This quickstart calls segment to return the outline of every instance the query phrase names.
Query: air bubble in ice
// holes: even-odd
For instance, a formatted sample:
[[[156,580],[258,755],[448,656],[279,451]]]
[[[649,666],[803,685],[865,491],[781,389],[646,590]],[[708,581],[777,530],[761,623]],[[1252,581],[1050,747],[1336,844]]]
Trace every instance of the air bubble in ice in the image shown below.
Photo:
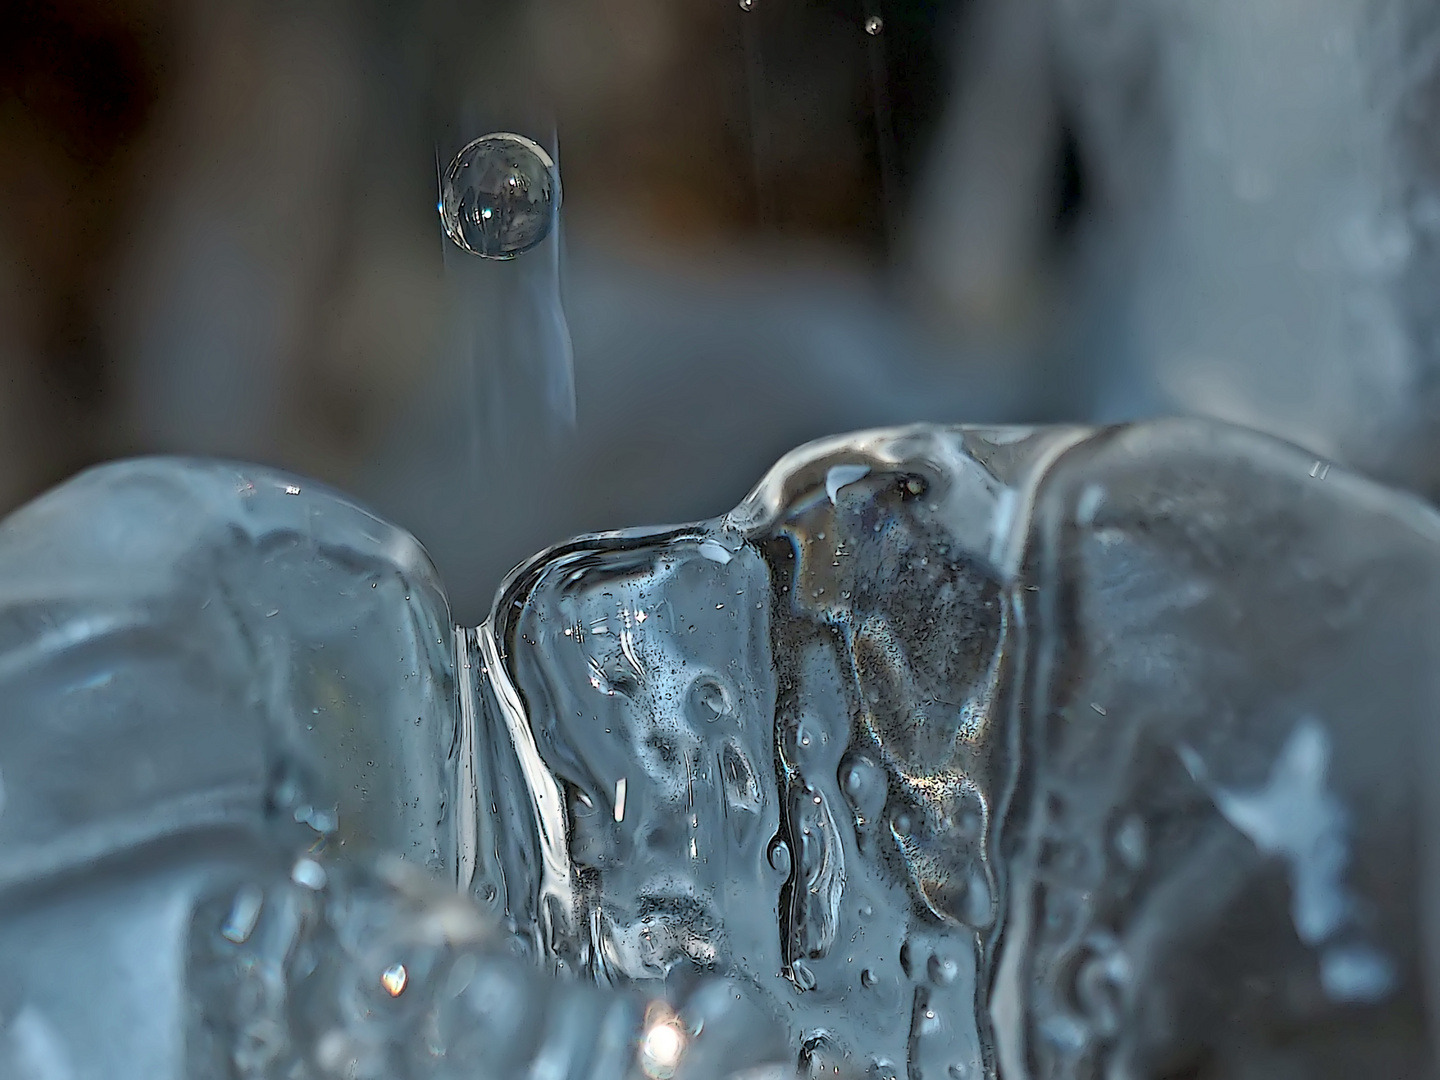
[[[772,845],[769,852],[769,863],[779,874],[788,877],[792,867],[792,860],[789,845],[783,840],[776,840]]]
[[[712,678],[704,677],[695,682],[690,691],[691,714],[698,720],[706,722],[714,722],[730,711],[729,695],[721,684]]]
[[[959,967],[954,958],[937,952],[930,958],[927,969],[930,980],[937,985],[948,985],[954,982],[959,972]]]
[[[537,246],[550,234],[560,205],[560,182],[553,159],[538,143],[517,134],[499,131],[476,139],[459,152],[444,172],[440,210],[446,233],[457,246],[489,259],[510,259]]]

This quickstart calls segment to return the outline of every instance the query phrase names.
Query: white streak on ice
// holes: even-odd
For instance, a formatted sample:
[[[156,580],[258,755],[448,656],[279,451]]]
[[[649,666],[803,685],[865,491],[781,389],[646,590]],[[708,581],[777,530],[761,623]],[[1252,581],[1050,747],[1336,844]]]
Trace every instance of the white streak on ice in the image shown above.
[[[865,477],[870,473],[870,466],[855,464],[842,464],[830,467],[826,473],[825,486],[827,494],[833,506],[836,502],[837,496],[840,489]]]

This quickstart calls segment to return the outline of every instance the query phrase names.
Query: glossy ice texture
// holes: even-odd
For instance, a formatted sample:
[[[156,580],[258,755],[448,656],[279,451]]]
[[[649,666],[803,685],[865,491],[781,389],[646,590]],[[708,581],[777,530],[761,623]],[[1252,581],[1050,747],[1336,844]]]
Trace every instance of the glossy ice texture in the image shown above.
[[[320,1077],[611,1080],[632,1076],[701,1080],[777,1059],[778,1047],[723,983],[677,989],[668,1002],[550,981],[512,947],[513,933],[454,889],[458,834],[453,800],[460,742],[454,626],[427,557],[413,538],[318,485],[263,469],[154,459],[109,466],[84,474],[0,523],[0,1076],[22,1080],[307,1080]]]
[[[790,453],[736,511],[701,525],[584,537],[545,552],[512,574],[485,626],[456,631],[428,561],[414,539],[323,488],[264,469],[168,460],[121,463],[83,474],[0,524],[0,1077],[42,1080],[344,1077],[591,1080],[819,1077],[1117,1080],[1434,1075],[1426,997],[1435,995],[1439,800],[1435,795],[1440,528],[1431,509],[1262,436],[1203,422],[1171,421],[1111,429],[906,428],[829,439]]]
[[[785,1025],[804,1074],[1013,1078],[1424,1075],[1430,1067],[1420,950],[1423,770],[1435,717],[1440,529],[1431,510],[1274,441],[1222,425],[1172,421],[1115,429],[898,429],[824,441],[789,454],[736,512],[699,526],[588,537],[550,550],[516,572],[467,651],[490,685],[468,708],[475,722],[477,833],[461,842],[462,873],[477,894],[499,896],[551,962],[608,983],[658,985],[696,970],[725,974]]]

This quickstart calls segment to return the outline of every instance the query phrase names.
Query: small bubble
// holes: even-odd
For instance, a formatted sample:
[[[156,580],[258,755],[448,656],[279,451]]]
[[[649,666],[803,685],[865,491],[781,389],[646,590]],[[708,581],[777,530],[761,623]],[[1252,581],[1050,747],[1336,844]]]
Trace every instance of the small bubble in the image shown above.
[[[887,793],[887,783],[883,770],[867,758],[859,755],[848,755],[842,760],[839,778],[843,791],[862,823],[872,821],[877,818],[883,809]]]
[[[860,978],[862,986],[866,988],[873,988],[876,984],[878,980],[874,971],[868,967],[862,970]]]
[[[971,1075],[971,1071],[967,1065],[960,1063],[953,1063],[947,1068],[948,1075],[954,1080],[968,1080]]]
[[[726,715],[731,709],[730,697],[723,685],[711,677],[700,677],[692,686],[688,695],[691,715],[697,720],[712,723]]]
[[[866,19],[864,26],[866,33],[872,36],[877,36],[883,31],[883,21],[879,16],[873,15]],[[919,493],[912,489],[912,494],[917,494]]]
[[[939,986],[949,985],[954,982],[958,975],[959,969],[957,962],[951,957],[936,953],[931,956],[927,965],[927,972],[931,982]]]
[[[458,153],[447,169],[442,182],[441,216],[447,234],[457,246],[487,259],[510,259],[539,245],[552,230],[560,202],[559,180],[553,159],[539,144],[515,133],[497,132],[477,138]]]
[[[408,983],[408,972],[404,964],[397,962],[386,968],[380,975],[380,983],[391,997],[399,997],[404,991]]]
[[[789,845],[782,839],[776,839],[769,849],[769,861],[772,868],[781,874],[788,877],[792,866],[792,860]]]

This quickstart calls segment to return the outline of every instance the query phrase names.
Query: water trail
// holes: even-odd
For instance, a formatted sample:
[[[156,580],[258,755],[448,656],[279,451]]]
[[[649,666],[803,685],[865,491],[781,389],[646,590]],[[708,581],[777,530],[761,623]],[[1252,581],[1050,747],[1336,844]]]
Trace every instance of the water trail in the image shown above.
[[[758,222],[762,226],[774,225],[775,220],[773,193],[770,136],[767,121],[767,108],[764,66],[759,23],[754,0],[748,4],[742,1],[739,5],[742,41],[745,60],[752,156],[752,163]]]
[[[868,38],[867,42],[877,154],[880,169],[882,218],[887,248],[893,249],[896,237],[898,209],[898,158],[890,98],[885,39],[885,27],[878,0],[864,0],[865,16],[862,26]]]
[[[444,272],[451,313],[450,339],[464,392],[469,399],[469,451],[475,471],[514,465],[538,456],[555,457],[568,445],[576,424],[573,349],[563,302],[563,228],[557,193],[553,227],[539,244],[509,259],[483,258],[456,245],[441,226]],[[490,127],[471,124],[447,146],[437,149],[437,170],[444,200],[444,172],[454,152]],[[543,144],[554,162],[558,185],[558,142],[553,124],[544,129]]]

